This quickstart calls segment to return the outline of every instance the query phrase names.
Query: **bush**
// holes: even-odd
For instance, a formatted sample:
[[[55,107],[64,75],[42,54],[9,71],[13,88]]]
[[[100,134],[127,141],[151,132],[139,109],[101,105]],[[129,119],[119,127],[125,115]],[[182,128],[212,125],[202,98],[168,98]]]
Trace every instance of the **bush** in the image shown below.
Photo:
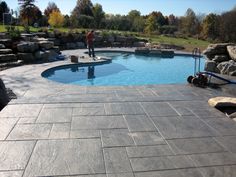
[[[6,29],[12,40],[17,40],[21,38],[21,34],[19,29],[14,26],[6,26]]]

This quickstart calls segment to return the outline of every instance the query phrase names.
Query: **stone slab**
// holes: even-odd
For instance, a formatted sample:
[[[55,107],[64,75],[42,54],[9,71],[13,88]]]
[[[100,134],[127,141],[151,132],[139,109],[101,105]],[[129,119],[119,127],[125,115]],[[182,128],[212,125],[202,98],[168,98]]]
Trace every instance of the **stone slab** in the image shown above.
[[[51,124],[17,124],[14,128],[9,135],[7,139],[10,140],[22,140],[31,139],[29,140],[38,139],[47,139],[49,136],[52,126]]]
[[[100,132],[99,130],[71,130],[70,133],[70,138],[78,138],[82,139],[95,138],[99,138],[101,137]]]
[[[125,118],[128,124],[129,130],[130,132],[151,131],[157,131],[157,130],[155,126],[151,121],[146,115],[126,115]]]
[[[145,114],[145,113],[139,103],[127,103],[123,102],[125,103],[108,103],[106,104],[105,102],[105,110],[107,115],[119,115],[124,114],[122,115],[127,115],[131,114],[132,115],[141,114]]]
[[[203,153],[218,152],[222,152],[226,150],[218,143],[212,138],[195,138],[193,139],[179,139],[169,140],[167,141],[175,153],[176,154],[188,154]]]
[[[37,142],[35,149],[29,162],[24,175],[25,177],[29,176],[45,176],[62,175],[85,174],[94,174],[105,173],[105,169],[102,154],[101,143],[99,139],[74,139],[72,140],[41,140]]]
[[[0,117],[36,117],[38,116],[40,111],[41,111],[42,105],[40,104],[21,104],[17,105],[7,105],[0,113]]]
[[[20,170],[25,168],[32,152],[35,144],[35,141],[6,141],[4,142],[0,142],[0,171],[16,170]]]
[[[159,170],[163,170],[178,169],[185,168],[194,167],[194,165],[189,159],[184,156],[161,156],[163,157],[158,157],[140,158],[134,158],[130,159],[132,167],[134,172],[152,171]]]
[[[0,172],[0,177],[22,177],[23,173],[23,171],[7,171],[3,172]]]
[[[157,145],[155,146],[140,146],[130,147],[126,147],[127,153],[130,158],[141,157],[148,157],[161,156],[174,155],[174,154],[171,150],[168,145]]]
[[[150,103],[142,103],[142,105],[146,113],[150,116],[178,116],[178,114],[174,109],[169,106],[169,104],[161,102],[152,102]]]
[[[8,135],[13,128],[16,123],[18,119],[8,119],[10,118],[6,119],[2,118],[1,120],[0,118],[0,140],[4,140]]]
[[[123,128],[127,128],[127,126],[122,116],[85,116],[82,116],[78,117],[74,117],[72,118],[71,129],[76,130],[96,130],[104,129]]]
[[[177,117],[153,117],[152,119],[160,132],[165,138],[166,139],[184,138],[199,137],[204,137],[215,136],[219,135],[215,130],[211,128],[205,123],[196,117],[179,118]]]
[[[105,148],[104,151],[104,155],[106,170],[107,173],[123,173],[132,172],[132,169],[126,152],[125,148]]]
[[[58,123],[67,122],[71,122],[72,112],[72,108],[59,108],[61,109],[55,108],[51,108],[49,109],[43,108],[36,122],[39,123]]]
[[[49,137],[49,139],[64,139],[69,138],[70,134],[70,123],[62,123],[58,124],[53,124]]]
[[[73,116],[82,116],[80,115],[85,116],[100,115],[106,115],[105,112],[105,110],[103,106],[101,107],[88,107],[74,108],[73,111]]]
[[[166,144],[164,140],[158,132],[135,132],[131,133],[131,135],[132,136],[134,140],[136,145],[153,145]]]
[[[134,145],[134,141],[133,141],[132,137],[127,129],[115,129],[111,130],[102,130],[101,132],[102,142],[102,146],[105,147],[113,147],[126,146],[130,146]]]
[[[215,137],[216,141],[218,142],[229,151],[233,153],[236,153],[236,147],[235,149],[236,145],[236,136],[225,136],[223,137]]]

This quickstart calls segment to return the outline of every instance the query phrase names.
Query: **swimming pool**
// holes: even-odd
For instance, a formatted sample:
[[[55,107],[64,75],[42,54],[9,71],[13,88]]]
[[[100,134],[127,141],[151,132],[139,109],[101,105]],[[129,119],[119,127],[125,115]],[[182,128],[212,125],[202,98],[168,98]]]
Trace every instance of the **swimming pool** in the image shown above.
[[[189,75],[193,75],[194,69],[194,59],[190,56],[175,56],[172,58],[163,58],[155,56],[149,56],[137,55],[130,53],[124,53],[104,52],[96,55],[103,56],[107,56],[112,58],[112,62],[105,64],[77,64],[61,66],[49,69],[43,72],[42,76],[46,78],[60,83],[81,85],[88,86],[86,85],[102,86],[135,85],[160,84],[173,84],[186,83],[186,79]],[[201,68],[203,68],[205,60],[201,59]]]

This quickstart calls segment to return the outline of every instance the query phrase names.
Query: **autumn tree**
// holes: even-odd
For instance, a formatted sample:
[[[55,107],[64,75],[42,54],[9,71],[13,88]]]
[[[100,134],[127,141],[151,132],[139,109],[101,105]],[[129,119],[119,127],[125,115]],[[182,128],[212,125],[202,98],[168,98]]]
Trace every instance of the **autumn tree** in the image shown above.
[[[54,2],[49,2],[47,7],[44,11],[45,16],[49,17],[49,16],[53,11],[57,11],[60,12],[60,10]]]
[[[58,11],[51,11],[53,12],[49,15],[49,19],[48,22],[51,26],[55,27],[59,27],[63,26],[64,20],[64,16]]]
[[[205,39],[210,38],[208,39],[213,39],[213,40],[219,37],[219,24],[220,26],[219,21],[220,19],[218,15],[212,13],[208,15],[204,18],[202,25],[202,35]]]
[[[150,33],[154,32],[157,28],[158,27],[156,22],[156,18],[155,14],[150,14],[147,19],[146,22],[145,32]]]

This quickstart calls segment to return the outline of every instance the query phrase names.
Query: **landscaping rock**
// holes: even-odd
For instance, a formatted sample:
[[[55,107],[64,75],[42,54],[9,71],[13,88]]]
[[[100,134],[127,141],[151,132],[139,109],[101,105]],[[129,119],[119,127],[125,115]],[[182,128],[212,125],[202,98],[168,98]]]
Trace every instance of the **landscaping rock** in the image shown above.
[[[211,72],[216,72],[216,69],[217,65],[215,61],[207,60],[205,63],[205,69],[203,70]]]
[[[229,61],[229,57],[226,55],[215,55],[215,58],[214,56],[213,61],[216,61],[214,62],[218,63],[226,61]]]
[[[232,60],[236,61],[236,45],[231,45],[233,46],[227,46],[227,50],[229,54],[229,56],[230,56]]]
[[[4,83],[0,77],[0,110],[5,107],[8,103],[9,102],[9,98],[5,87]]]
[[[207,48],[207,49],[203,51],[203,54],[207,56],[209,59],[213,59],[215,55],[217,55],[226,54],[227,52],[227,46],[232,45],[232,43],[220,43],[216,44],[210,44]]]
[[[230,97],[214,97],[216,98],[212,98],[208,100],[209,105],[213,107],[219,108],[220,107],[235,107],[236,109],[236,98]]]
[[[134,42],[133,46],[136,47],[145,47],[145,42]]]
[[[67,49],[76,49],[77,48],[76,43],[67,43],[66,45]]]
[[[17,56],[18,59],[23,61],[26,62],[26,63],[35,61],[35,58],[33,54],[31,53],[18,53]]]
[[[17,44],[17,50],[22,53],[29,53],[34,52],[39,49],[39,47],[37,43],[33,42],[25,42]]]
[[[54,43],[51,41],[39,41],[38,43],[40,47],[48,50],[49,49],[53,48],[54,47]]]
[[[149,48],[136,48],[135,50],[135,54],[149,54],[150,51]]]
[[[6,48],[4,44],[0,44],[0,49],[5,49]]]
[[[12,53],[12,49],[0,49],[0,54],[11,54]]]
[[[231,114],[230,113],[229,118],[230,118],[236,121],[236,112],[235,112]]]
[[[0,44],[2,44],[7,48],[11,48],[12,42],[12,40],[10,39],[0,39]]]
[[[76,44],[78,48],[85,48],[85,43],[81,42],[77,42]]]
[[[0,62],[7,62],[16,61],[17,59],[16,55],[14,54],[1,54],[0,57]]]
[[[231,60],[227,62],[223,62],[217,65],[217,67],[220,71],[221,74],[224,74],[231,75],[231,73],[233,74],[235,70],[236,72],[236,62],[235,62],[232,60]]]

